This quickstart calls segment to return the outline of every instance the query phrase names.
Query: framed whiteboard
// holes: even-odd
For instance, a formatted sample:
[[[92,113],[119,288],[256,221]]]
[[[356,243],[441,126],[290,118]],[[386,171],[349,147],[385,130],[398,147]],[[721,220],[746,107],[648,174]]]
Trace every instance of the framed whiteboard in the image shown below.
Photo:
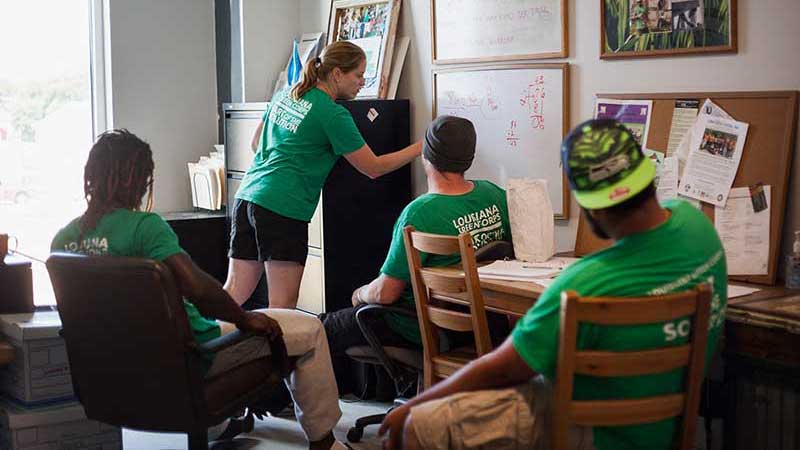
[[[521,60],[568,57],[566,0],[431,0],[432,58],[435,64]]]
[[[555,218],[569,219],[569,194],[560,163],[560,144],[569,127],[569,64],[522,64],[442,69],[433,72],[434,95],[433,116],[452,115],[469,119],[475,124],[477,143],[475,159],[466,176],[471,179],[487,179],[505,188],[508,178],[528,177],[546,179]]]

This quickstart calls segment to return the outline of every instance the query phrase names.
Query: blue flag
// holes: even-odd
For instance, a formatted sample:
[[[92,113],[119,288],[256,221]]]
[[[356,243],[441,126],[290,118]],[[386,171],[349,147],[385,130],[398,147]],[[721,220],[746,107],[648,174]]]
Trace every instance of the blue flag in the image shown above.
[[[293,48],[292,55],[287,68],[287,80],[288,86],[292,86],[299,81],[302,73],[303,65],[298,50],[298,44],[296,39],[293,44]]]

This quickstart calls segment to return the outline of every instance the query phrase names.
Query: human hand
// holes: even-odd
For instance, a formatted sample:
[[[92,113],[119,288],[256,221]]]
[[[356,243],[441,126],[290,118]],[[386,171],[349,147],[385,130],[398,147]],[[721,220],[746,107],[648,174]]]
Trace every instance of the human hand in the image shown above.
[[[357,306],[363,303],[364,303],[361,298],[360,294],[360,290],[361,290],[363,286],[355,289],[352,294],[351,299],[352,306],[356,307]]]
[[[251,311],[246,311],[244,317],[237,326],[240,330],[268,336],[271,340],[282,336],[282,331],[277,321],[271,318],[267,315],[263,313]]]
[[[410,406],[406,404],[393,409],[389,414],[385,417],[378,432],[379,436],[383,437],[383,448],[389,450],[400,450],[402,446],[401,438],[403,434],[404,425],[410,411]],[[388,436],[383,436],[388,433]]]

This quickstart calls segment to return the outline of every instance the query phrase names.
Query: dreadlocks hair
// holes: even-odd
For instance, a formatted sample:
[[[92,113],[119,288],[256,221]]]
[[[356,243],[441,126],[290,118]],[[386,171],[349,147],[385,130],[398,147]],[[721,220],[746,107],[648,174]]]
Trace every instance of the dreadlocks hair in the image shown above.
[[[103,215],[117,208],[136,210],[141,208],[143,196],[147,194],[146,210],[151,210],[153,201],[153,193],[152,189],[154,164],[150,145],[125,129],[117,129],[102,133],[91,149],[84,170],[84,194],[87,201],[87,209],[80,219],[80,229],[81,235],[94,229]]]

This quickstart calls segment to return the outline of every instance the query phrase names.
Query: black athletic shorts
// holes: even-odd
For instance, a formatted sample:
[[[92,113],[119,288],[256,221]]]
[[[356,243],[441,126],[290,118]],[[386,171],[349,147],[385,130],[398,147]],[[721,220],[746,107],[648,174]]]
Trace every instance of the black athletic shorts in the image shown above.
[[[230,247],[228,256],[236,259],[266,261],[272,260],[283,261],[291,261],[304,265],[306,260],[308,239],[308,222],[285,217],[251,202],[240,199],[236,199],[233,206]]]

